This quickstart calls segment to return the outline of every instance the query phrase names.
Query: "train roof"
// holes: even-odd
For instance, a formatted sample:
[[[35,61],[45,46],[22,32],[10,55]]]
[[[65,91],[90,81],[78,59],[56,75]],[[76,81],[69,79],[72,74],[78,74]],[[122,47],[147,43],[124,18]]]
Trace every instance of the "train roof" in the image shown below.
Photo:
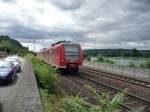
[[[59,41],[51,45],[50,47],[41,49],[39,52],[42,52],[47,50],[53,47],[56,47],[62,44],[75,44],[77,43],[73,43],[69,41],[64,41],[66,40],[62,41]]]
[[[59,41],[51,45],[52,46],[53,46],[61,44],[71,44],[71,42],[69,41],[64,41],[66,40],[63,41]]]

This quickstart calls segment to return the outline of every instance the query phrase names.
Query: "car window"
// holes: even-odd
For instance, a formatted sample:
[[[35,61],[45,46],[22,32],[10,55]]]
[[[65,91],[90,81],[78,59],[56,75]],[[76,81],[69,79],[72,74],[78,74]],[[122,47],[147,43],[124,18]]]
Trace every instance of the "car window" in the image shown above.
[[[12,67],[11,63],[7,62],[2,62],[4,61],[0,62],[0,68],[11,68]]]
[[[8,61],[17,62],[19,60],[11,58],[7,58],[4,60]]]

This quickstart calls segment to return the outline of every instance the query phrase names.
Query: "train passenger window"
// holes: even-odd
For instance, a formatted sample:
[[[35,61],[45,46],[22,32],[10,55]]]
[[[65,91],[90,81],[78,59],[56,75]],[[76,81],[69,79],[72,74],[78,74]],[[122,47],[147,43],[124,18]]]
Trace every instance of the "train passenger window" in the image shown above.
[[[50,55],[52,55],[52,50],[50,50]]]
[[[54,50],[52,48],[52,56],[54,54]]]

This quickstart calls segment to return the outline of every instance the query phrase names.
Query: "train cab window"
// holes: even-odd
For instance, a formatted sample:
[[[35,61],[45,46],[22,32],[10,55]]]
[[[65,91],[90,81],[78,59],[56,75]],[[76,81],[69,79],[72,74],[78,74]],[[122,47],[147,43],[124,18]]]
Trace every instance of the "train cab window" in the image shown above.
[[[79,56],[79,45],[71,44],[66,44],[64,45],[65,51],[65,55],[68,56]]]

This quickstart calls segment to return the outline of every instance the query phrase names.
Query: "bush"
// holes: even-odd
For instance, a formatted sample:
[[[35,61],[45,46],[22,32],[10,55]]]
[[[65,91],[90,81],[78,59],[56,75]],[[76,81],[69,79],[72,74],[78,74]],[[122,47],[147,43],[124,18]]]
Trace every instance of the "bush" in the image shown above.
[[[58,77],[56,73],[56,70],[51,66],[43,63],[41,60],[34,56],[30,55],[27,57],[30,57],[31,60],[33,65],[34,71],[35,72],[38,85],[38,87],[44,90],[48,90],[49,93],[55,93],[56,89],[56,83],[58,79]]]
[[[89,56],[86,57],[87,61],[91,61],[91,57]]]
[[[144,68],[145,66],[142,62],[140,65],[141,68]]]
[[[145,62],[140,64],[140,67],[143,68],[150,68],[150,60],[149,60],[145,61]]]
[[[120,104],[122,104],[124,99],[125,95],[123,92],[119,92],[119,93],[115,95],[115,97],[111,100],[108,94],[108,93],[103,92],[102,94],[98,94],[96,90],[89,86],[85,85],[86,88],[92,91],[95,95],[99,102],[99,105],[101,106],[93,106],[90,110],[90,112],[115,112],[120,108]]]
[[[113,60],[102,57],[104,56],[98,55],[97,59],[97,63],[98,62],[104,63],[115,64],[115,62]]]
[[[150,68],[150,60],[147,60],[145,63],[146,67],[149,68]]]
[[[90,90],[94,93],[94,97],[95,95],[97,100],[98,98],[99,104],[99,106],[95,106],[84,101],[81,97],[77,96],[74,97],[74,96],[67,98],[65,98],[63,103],[64,105],[64,109],[65,107],[66,112],[116,112],[120,107],[120,105],[123,101],[125,94],[123,93],[118,93],[111,101],[109,95],[106,93],[98,94],[96,90],[89,86],[85,85],[85,89],[86,88]]]
[[[98,55],[97,60],[99,62],[103,62],[104,60],[104,58],[100,55]]]
[[[105,62],[111,64],[115,64],[115,62],[113,60],[109,59],[105,59]]]
[[[85,100],[83,99],[77,95],[78,96],[73,96],[66,98],[64,98],[63,105],[65,109],[65,112],[89,112],[90,106],[87,102],[83,101]]]
[[[45,90],[40,90],[41,99],[44,111],[45,112],[65,112],[63,106],[63,102],[62,101],[64,96],[61,95],[63,94],[57,94],[59,93],[55,94],[49,94],[49,92]]]
[[[131,61],[128,66],[131,67],[135,67],[135,66]]]
[[[91,61],[91,59],[90,55],[85,54],[84,56],[85,60],[90,61]]]

